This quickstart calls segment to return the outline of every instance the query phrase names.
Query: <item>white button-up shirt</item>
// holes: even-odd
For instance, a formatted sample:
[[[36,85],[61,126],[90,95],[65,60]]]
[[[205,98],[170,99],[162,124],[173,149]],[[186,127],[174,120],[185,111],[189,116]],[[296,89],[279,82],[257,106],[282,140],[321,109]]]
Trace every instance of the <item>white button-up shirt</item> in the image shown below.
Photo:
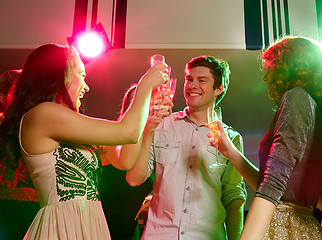
[[[227,166],[218,168],[214,167],[216,155],[216,149],[210,145],[207,135],[208,130],[204,125],[198,126],[193,123],[188,116],[185,111],[174,113],[163,120],[155,132],[154,142],[150,152],[149,167],[149,176],[155,169],[155,181],[153,195],[148,214],[148,220],[141,240],[201,240],[226,239],[227,237],[225,226],[226,212],[225,207],[231,200],[238,199],[246,200],[246,193],[243,180],[241,176],[229,161],[219,153],[219,161],[227,164]],[[243,153],[243,145],[241,135],[231,128],[224,125],[225,129],[237,148]]]

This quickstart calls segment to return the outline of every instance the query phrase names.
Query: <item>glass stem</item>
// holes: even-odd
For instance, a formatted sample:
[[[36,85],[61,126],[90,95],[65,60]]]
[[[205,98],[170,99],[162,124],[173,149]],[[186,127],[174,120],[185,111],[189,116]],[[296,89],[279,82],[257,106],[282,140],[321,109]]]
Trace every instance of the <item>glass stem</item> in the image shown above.
[[[219,139],[217,137],[216,142],[216,163],[219,164],[218,157],[218,143]]]
[[[158,89],[159,96],[158,101],[158,108],[160,108],[161,104],[161,96],[162,98],[161,86],[159,86]]]

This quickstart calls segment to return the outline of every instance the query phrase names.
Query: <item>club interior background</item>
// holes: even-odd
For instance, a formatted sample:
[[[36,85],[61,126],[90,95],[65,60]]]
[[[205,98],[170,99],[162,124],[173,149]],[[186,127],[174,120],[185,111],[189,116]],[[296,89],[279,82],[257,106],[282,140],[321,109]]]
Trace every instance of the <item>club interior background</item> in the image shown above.
[[[124,92],[132,84],[138,81],[149,67],[150,56],[156,53],[161,53],[166,57],[166,61],[172,68],[172,76],[178,78],[177,89],[174,101],[175,105],[174,110],[182,110],[185,106],[183,94],[184,71],[185,63],[193,57],[201,55],[211,55],[229,61],[231,72],[229,89],[221,104],[224,122],[232,126],[244,136],[245,154],[258,166],[257,147],[267,129],[274,114],[273,109],[274,105],[267,97],[266,85],[261,80],[263,73],[260,68],[261,63],[259,57],[262,49],[283,34],[302,35],[319,40],[319,33],[321,1],[317,0],[259,0],[225,0],[204,0],[200,1],[188,0],[169,0],[157,1],[143,0],[137,1],[115,0],[77,0],[73,1],[57,0],[53,1],[45,0],[12,0],[3,2],[0,11],[0,73],[10,69],[21,68],[26,58],[34,48],[46,43],[56,43],[67,45],[67,38],[79,29],[89,30],[94,21],[102,23],[115,48],[103,54],[87,64],[87,82],[91,89],[84,97],[84,110],[87,115],[112,119],[116,119]],[[246,206],[247,211],[253,197],[253,191],[248,187],[249,194]]]

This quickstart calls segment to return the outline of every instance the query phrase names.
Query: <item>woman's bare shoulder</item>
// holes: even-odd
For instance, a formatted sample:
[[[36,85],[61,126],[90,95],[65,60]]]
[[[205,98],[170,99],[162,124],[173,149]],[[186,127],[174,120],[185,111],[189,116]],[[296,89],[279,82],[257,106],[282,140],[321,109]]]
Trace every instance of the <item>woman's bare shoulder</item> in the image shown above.
[[[43,102],[30,109],[26,114],[26,118],[46,118],[63,114],[65,112],[69,112],[73,110],[71,110],[65,106],[61,104],[58,104],[54,102]]]

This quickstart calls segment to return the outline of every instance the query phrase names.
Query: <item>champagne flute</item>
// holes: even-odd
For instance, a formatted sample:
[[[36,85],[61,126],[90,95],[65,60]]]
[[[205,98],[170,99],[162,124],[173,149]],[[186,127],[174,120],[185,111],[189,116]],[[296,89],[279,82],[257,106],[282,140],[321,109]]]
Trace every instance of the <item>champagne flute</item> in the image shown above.
[[[165,89],[167,85],[166,84],[168,84],[169,87],[170,81],[167,81],[169,82],[165,83],[158,87],[158,93],[159,97],[158,100],[158,104],[154,106],[153,107],[153,114],[152,119],[157,120],[159,120],[157,116],[156,117],[156,112],[161,106],[162,94],[162,90],[164,87]],[[161,62],[165,62],[165,57],[161,54],[153,54],[155,55],[151,56],[150,61],[151,67],[152,67]],[[171,67],[168,67],[168,71],[169,79],[171,80],[170,77]]]
[[[165,62],[165,57],[163,55],[159,54],[153,54],[155,55],[151,56],[150,62],[151,66],[152,67],[161,62]]]
[[[168,82],[165,83],[161,85],[161,91],[163,91],[163,95],[166,96],[167,96],[172,100],[173,100],[175,93],[176,89],[177,79],[172,77],[171,77]]]
[[[217,123],[222,121],[221,108],[218,106],[214,108],[212,107],[208,107],[207,112],[208,124],[207,124],[210,131],[210,138],[211,138],[215,141],[216,147],[216,161],[213,165],[212,163],[212,167],[223,167],[227,165],[224,163],[220,163],[219,161],[218,146],[218,142],[220,134],[220,131],[218,127]]]
[[[175,94],[176,88],[177,78],[175,78],[171,77],[168,82],[165,83],[161,85],[161,94],[162,98],[169,97],[172,101],[173,99]],[[161,127],[161,128],[155,130],[161,131],[165,131],[164,126],[164,122],[163,120]],[[159,108],[161,108],[161,100],[159,100],[159,104],[160,104]]]

